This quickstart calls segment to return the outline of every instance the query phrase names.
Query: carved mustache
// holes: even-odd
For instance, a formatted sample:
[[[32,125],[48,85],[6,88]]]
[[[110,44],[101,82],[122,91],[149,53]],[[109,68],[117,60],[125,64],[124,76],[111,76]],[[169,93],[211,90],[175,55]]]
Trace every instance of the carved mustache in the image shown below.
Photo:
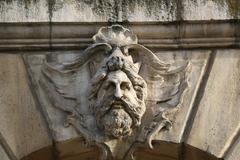
[[[100,119],[110,112],[112,108],[113,109],[123,109],[129,114],[133,121],[134,126],[136,126],[140,125],[140,121],[142,114],[142,109],[140,105],[137,106],[131,103],[128,99],[128,98],[123,97],[121,98],[117,98],[113,96],[112,96],[108,98],[102,103],[100,101],[100,104],[96,105],[94,109],[96,117],[97,115],[98,119]]]

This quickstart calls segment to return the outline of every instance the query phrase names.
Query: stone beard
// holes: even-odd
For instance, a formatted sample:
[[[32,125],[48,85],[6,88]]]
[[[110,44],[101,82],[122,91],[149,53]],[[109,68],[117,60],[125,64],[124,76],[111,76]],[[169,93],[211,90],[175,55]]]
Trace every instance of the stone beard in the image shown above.
[[[97,85],[91,88],[90,92],[95,94],[90,99],[92,111],[96,118],[96,122],[99,129],[103,131],[106,136],[113,138],[119,138],[127,136],[131,134],[133,129],[141,125],[141,119],[146,109],[145,106],[144,100],[146,96],[146,84],[143,78],[138,75],[137,73],[132,70],[127,70],[125,66],[123,61],[119,61],[119,57],[114,57],[102,68],[108,68],[102,72],[96,73],[95,77],[102,77],[99,75],[106,75],[100,79],[96,78],[97,80],[93,83]]]

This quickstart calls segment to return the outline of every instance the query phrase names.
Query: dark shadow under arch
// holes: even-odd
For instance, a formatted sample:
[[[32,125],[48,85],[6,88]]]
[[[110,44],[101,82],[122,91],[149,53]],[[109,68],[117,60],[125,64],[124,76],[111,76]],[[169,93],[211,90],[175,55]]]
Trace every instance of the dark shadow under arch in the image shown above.
[[[143,147],[139,147],[135,148],[133,154],[136,160],[223,160],[220,158],[218,158],[206,152],[194,147],[184,143],[174,143],[162,141],[154,141],[153,143],[154,149],[150,149]],[[77,139],[69,140],[64,142],[58,143],[52,146],[48,146],[36,151],[21,159],[22,160],[99,160],[101,154],[100,150],[96,147],[87,147],[84,143],[83,139],[75,138]]]

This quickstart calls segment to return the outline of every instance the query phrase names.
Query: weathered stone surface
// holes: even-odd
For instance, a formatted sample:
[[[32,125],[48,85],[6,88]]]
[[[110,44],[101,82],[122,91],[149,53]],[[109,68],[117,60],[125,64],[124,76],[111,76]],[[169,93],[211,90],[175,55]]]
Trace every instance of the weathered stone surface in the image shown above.
[[[182,18],[185,20],[206,20],[217,19],[231,19],[235,18],[240,17],[240,4],[238,0],[183,0],[182,4],[183,8],[182,13]]]
[[[92,1],[88,0],[81,1],[77,0],[36,0],[32,1],[2,0],[0,3],[0,22],[29,22],[52,21],[57,22],[61,21],[68,22],[96,22],[108,21],[112,22],[121,21],[171,21],[176,19],[176,14],[177,0],[171,0],[167,1],[161,0],[155,0],[151,1],[147,0],[141,1],[121,0],[117,1],[113,0],[96,0]]]
[[[176,61],[180,63],[187,60],[190,62],[190,66],[187,72],[187,80],[188,86],[186,91],[184,92],[183,97],[179,105],[179,109],[172,122],[173,124],[171,129],[160,132],[159,133],[156,137],[157,140],[170,141],[176,143],[181,143],[183,140],[183,135],[188,124],[187,123],[188,119],[192,116],[191,113],[194,107],[194,102],[197,94],[200,87],[200,84],[205,73],[206,67],[207,64],[210,56],[210,51],[208,50],[197,50],[193,51],[187,51],[165,52],[158,52],[158,57],[162,57],[163,59],[165,58],[171,61]]]
[[[1,0],[0,3],[0,22],[43,22],[49,21],[48,6],[48,0],[20,0],[22,1],[14,0]]]
[[[225,153],[228,148],[229,144],[232,140],[233,135],[235,135],[237,130],[239,130],[240,115],[240,110],[239,106],[240,102],[239,96],[240,88],[239,82],[240,78],[240,72],[239,68],[240,62],[240,56],[239,54],[240,50],[221,50],[217,51],[215,59],[212,65],[213,65],[201,99],[197,113],[193,122],[193,126],[188,138],[187,143],[198,148],[208,152],[218,157],[222,157]]]
[[[41,67],[44,63],[43,64],[45,56],[43,51],[41,53],[33,55],[25,56],[25,61],[28,63],[29,73],[31,75],[35,88],[34,93],[35,91],[37,95],[40,100],[40,104],[45,108],[44,111],[45,117],[46,117],[49,124],[51,124],[50,132],[51,132],[55,141],[62,141],[67,140],[71,138],[76,138],[78,134],[76,132],[73,127],[69,127],[66,129],[63,124],[65,117],[66,119],[65,115],[62,115],[60,110],[53,106],[50,101],[46,100],[48,97],[41,89],[39,86],[39,81],[41,73]],[[70,54],[66,54],[68,55],[59,56],[59,60],[66,58],[71,59],[72,55]],[[78,54],[82,52],[78,51],[77,52],[73,52],[73,54]],[[84,71],[80,74],[84,75]],[[49,107],[44,107],[44,106],[48,106]]]
[[[72,45],[83,48],[92,43],[88,35],[97,29],[101,25],[106,23],[85,23],[86,22],[123,22],[128,25],[141,24],[135,28],[142,37],[140,44],[158,50],[154,53],[161,60],[175,64],[188,60],[191,64],[187,72],[187,90],[183,92],[183,98],[177,106],[178,110],[174,116],[167,117],[172,124],[172,129],[164,126],[161,132],[155,131],[154,140],[176,143],[175,147],[170,147],[166,150],[155,147],[155,151],[142,149],[136,155],[137,159],[159,159],[160,154],[168,154],[163,156],[166,159],[179,159],[200,160],[208,158],[197,153],[198,148],[228,160],[239,160],[240,140],[239,96],[240,62],[239,50],[228,50],[218,51],[212,64],[207,65],[209,58],[209,48],[226,47],[239,47],[238,21],[226,21],[226,25],[219,27],[217,21],[210,20],[227,20],[240,18],[240,0],[234,0],[146,0],[140,1],[132,0],[23,0],[0,0],[0,22],[48,22],[39,28],[39,23],[35,23],[36,27],[30,27],[33,24],[23,23],[29,27],[20,29],[13,27],[14,32],[8,31],[8,24],[2,25],[1,30],[5,36],[0,36],[0,48],[5,49],[24,49],[28,46],[40,49],[70,49]],[[17,55],[0,55],[0,114],[0,130],[16,157],[20,158],[34,151],[51,144],[46,127],[28,86],[26,72],[21,57]],[[47,106],[43,112],[53,132],[54,140],[59,142],[58,150],[60,159],[91,159],[99,157],[99,153],[88,149],[84,143],[75,139],[72,143],[60,145],[62,141],[77,137],[81,138],[82,134],[77,132],[72,126],[64,126],[66,118],[73,118],[68,109],[64,114],[46,98],[50,99],[45,89],[38,88],[39,81],[45,56],[34,54],[26,57],[31,75],[35,84],[35,90],[43,106]],[[63,85],[66,90],[76,91],[80,98],[76,106],[87,106],[88,97],[86,97],[87,86],[92,78],[86,78],[91,74],[92,64],[79,70],[76,85],[69,88]],[[65,54],[51,58],[58,60],[60,64],[69,60],[73,60],[75,56],[84,53],[79,50],[74,53],[68,54],[72,51],[59,51]],[[185,23],[168,23],[174,26],[163,29],[157,22],[168,22],[182,20],[193,20],[194,22],[185,22],[189,27],[184,27]],[[120,147],[112,147],[118,153],[122,154],[129,144],[122,144],[123,140],[117,136],[114,137],[121,139]],[[59,86],[55,85],[59,93],[66,96],[60,86],[70,79],[63,79]],[[143,29],[142,24],[151,21],[156,27]],[[184,151],[184,141],[197,148]],[[151,91],[147,93],[149,99],[161,93],[160,90],[156,92]],[[0,159],[8,159],[0,145]],[[181,51],[160,51],[155,48],[168,49],[181,49]],[[149,105],[152,99],[148,100],[148,113],[151,108],[155,112],[154,105]],[[196,49],[203,48],[207,50],[201,51],[197,50],[183,51],[187,48]],[[116,78],[122,80],[118,73],[106,80]],[[173,100],[174,105],[166,105],[166,108],[176,106],[178,101]],[[71,105],[70,101],[62,106],[63,110]],[[75,22],[79,25],[86,24],[85,29],[78,28]],[[150,88],[157,88],[162,83],[156,83]],[[146,116],[143,121],[155,116]],[[111,124],[106,131],[112,131]],[[57,77],[52,83],[59,82]],[[83,127],[88,123],[85,118]],[[155,75],[150,70],[148,75]],[[119,84],[115,83],[114,91]],[[64,22],[62,23],[47,23],[49,22]],[[156,29],[162,32],[152,32]],[[76,129],[81,125],[75,124]],[[41,51],[41,54],[46,54],[47,52]],[[111,118],[104,121],[111,122]],[[69,96],[70,100],[76,98]],[[50,73],[49,80],[53,77]],[[90,137],[87,133],[86,140]],[[90,73],[86,68],[90,67]],[[205,68],[209,71],[205,74]],[[108,138],[114,134],[108,134]],[[54,159],[50,153],[50,159]],[[196,21],[201,24],[195,25]],[[95,27],[88,27],[89,24]],[[159,100],[155,105],[159,105]],[[204,82],[201,81],[204,76]]]
[[[0,146],[0,159],[3,160],[9,160],[9,158],[1,145]]]
[[[0,93],[0,114],[1,112],[0,120],[1,124],[0,127],[0,131],[15,155],[20,158],[26,155],[43,147],[50,145],[51,143],[46,126],[40,112],[37,108],[30,90],[24,65],[22,60],[21,55],[16,55],[0,54],[0,82],[1,86]]]
[[[63,0],[56,0],[52,5],[53,10],[52,19],[54,21],[86,21],[84,22],[93,21],[111,21],[109,22],[124,21],[171,21],[176,19],[177,0],[170,0],[166,1],[162,0],[150,0],[152,1],[146,0],[141,1],[133,0],[96,0],[92,1],[88,0],[82,1],[76,0],[66,1],[68,0],[61,1]]]
[[[235,143],[235,145],[234,145],[232,150],[230,150],[229,154],[227,154],[225,159],[228,160],[239,160],[240,154],[240,138],[238,138],[238,139]]]
[[[57,22],[122,22],[127,21],[131,22],[162,21],[173,21],[178,19],[191,20],[229,19],[240,18],[240,5],[238,0],[186,0],[182,1],[174,0],[144,0],[140,1],[134,0],[92,0],[94,1],[86,0],[81,1],[79,0],[36,0],[32,1],[26,0],[22,1],[14,0],[1,0],[0,5],[0,22],[46,22],[50,21]]]
[[[182,16],[183,20],[199,20],[222,19],[231,19],[240,17],[239,6],[239,2],[236,0],[202,0],[198,1],[186,0],[182,1],[182,8],[178,7],[177,0],[165,1],[161,0],[147,1],[149,0],[137,1],[122,0],[118,1],[110,0],[104,1],[100,0],[90,1],[83,1],[73,0],[67,1],[58,0],[42,1],[38,0],[32,1],[18,1],[14,0],[8,1],[4,0],[0,2],[0,14],[1,12],[0,21],[3,22],[39,22],[43,21],[66,22],[104,22],[108,21],[113,22],[119,22],[128,21],[132,22],[141,21],[173,21]],[[181,15],[176,15],[181,13]]]
[[[181,109],[181,101],[182,94],[188,87],[187,80],[188,74],[188,69],[191,65],[190,60],[191,55],[179,54],[182,59],[175,59],[172,53],[170,59],[165,57],[165,61],[162,61],[162,56],[156,56],[153,52],[142,45],[138,44],[137,36],[130,30],[120,25],[113,25],[108,27],[102,27],[93,37],[94,43],[82,52],[78,54],[68,54],[63,51],[62,54],[51,53],[46,55],[26,55],[25,60],[29,67],[29,72],[36,87],[35,90],[48,118],[56,141],[60,141],[72,138],[76,136],[83,136],[88,144],[101,146],[106,156],[110,155],[117,159],[123,159],[133,144],[139,142],[143,146],[147,145],[152,148],[152,137],[164,128],[168,128],[176,121],[171,117],[164,115],[170,113],[174,117],[175,110]],[[190,86],[195,86],[195,80]],[[202,65],[197,68],[201,71]],[[198,80],[199,75],[194,79]]]

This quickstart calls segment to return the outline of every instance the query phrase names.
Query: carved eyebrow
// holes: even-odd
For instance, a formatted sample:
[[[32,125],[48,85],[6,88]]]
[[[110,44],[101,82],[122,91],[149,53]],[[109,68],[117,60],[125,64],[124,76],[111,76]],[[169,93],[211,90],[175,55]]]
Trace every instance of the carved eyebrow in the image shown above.
[[[113,84],[117,83],[117,81],[112,79],[108,79],[107,82],[110,83],[115,83]]]
[[[113,81],[109,80],[108,80],[103,84],[103,88],[106,89],[110,87],[111,85],[115,85],[115,83]]]

